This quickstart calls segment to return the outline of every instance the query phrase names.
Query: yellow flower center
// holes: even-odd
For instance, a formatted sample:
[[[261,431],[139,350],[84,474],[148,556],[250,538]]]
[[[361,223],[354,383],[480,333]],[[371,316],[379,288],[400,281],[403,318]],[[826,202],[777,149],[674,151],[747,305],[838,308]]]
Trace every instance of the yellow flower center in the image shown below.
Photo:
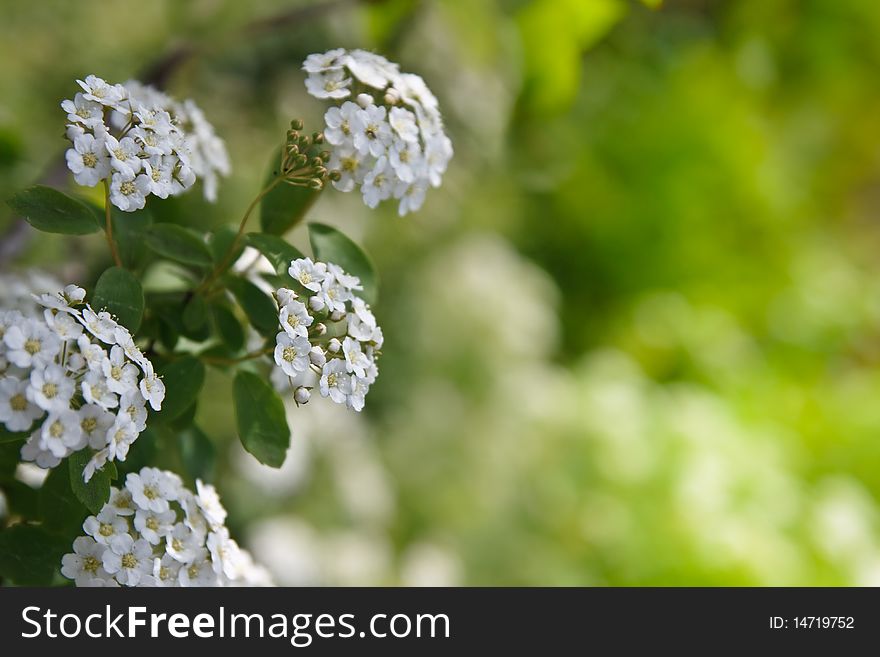
[[[25,351],[30,355],[34,355],[40,352],[42,346],[40,340],[33,338],[31,338],[25,341],[24,347]]]
[[[87,434],[94,432],[97,427],[98,423],[96,418],[92,417],[88,417],[82,420],[81,425],[82,430]]]
[[[95,574],[102,563],[92,556],[88,556],[83,559],[82,564],[82,568],[86,571]]]
[[[57,394],[57,388],[56,384],[52,383],[45,383],[42,387],[42,391],[44,396],[50,399],[54,398]]]
[[[133,195],[136,191],[136,187],[133,181],[123,181],[120,186],[120,192],[124,195]]]
[[[123,568],[132,569],[138,566],[138,560],[133,554],[129,553],[123,556],[121,561]]]
[[[94,153],[88,152],[90,153],[85,153],[82,157],[84,166],[89,168],[93,168],[97,165],[98,159],[97,161],[97,157]]]
[[[20,412],[26,410],[28,403],[24,395],[19,393],[14,396],[10,399],[10,406],[13,411]]]

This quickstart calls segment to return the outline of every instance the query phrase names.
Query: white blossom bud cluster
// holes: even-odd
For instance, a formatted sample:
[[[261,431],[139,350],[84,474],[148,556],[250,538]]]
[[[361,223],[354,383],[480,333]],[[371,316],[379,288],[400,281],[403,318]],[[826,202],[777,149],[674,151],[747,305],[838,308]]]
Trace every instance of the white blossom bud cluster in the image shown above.
[[[145,428],[148,404],[155,410],[160,410],[166,389],[150,362],[135,344],[130,333],[106,312],[95,312],[85,301],[85,290],[70,284],[62,292],[33,295],[42,310],[0,309],[0,424],[9,432],[31,432],[21,451],[21,458],[47,469],[57,466],[62,458],[87,447],[94,451],[84,471],[86,481],[109,460],[125,460],[131,445]]]
[[[240,585],[249,586],[270,584],[268,574],[253,562],[250,554],[237,545],[224,525],[227,514],[213,486],[197,481],[195,494],[183,486],[181,479],[172,472],[146,467],[138,473],[128,473],[122,490],[112,487],[109,501],[96,516],[89,516],[82,525],[86,535],[73,540],[73,553],[63,555],[61,573],[79,586],[182,587],[198,587]]]
[[[283,330],[277,334],[274,358],[277,368],[273,370],[272,379],[278,389],[294,388],[294,399],[299,405],[308,402],[312,388],[317,387],[321,395],[356,411],[363,409],[367,392],[378,376],[376,360],[383,343],[383,335],[369,306],[356,292],[363,289],[359,279],[346,273],[333,263],[313,262],[309,257],[290,262],[289,273],[297,284],[298,292],[287,288],[278,289],[275,295],[279,305],[279,322]]]
[[[324,141],[332,147],[329,168],[335,172],[333,183],[337,189],[348,192],[359,186],[366,205],[374,209],[380,202],[393,197],[399,200],[398,211],[401,216],[421,208],[428,186],[439,187],[453,152],[451,141],[445,133],[437,100],[419,75],[399,72],[399,66],[376,54],[362,50],[335,49],[325,53],[309,55],[301,68],[308,73],[306,84],[308,92],[316,98],[340,101],[352,97],[325,113]]]
[[[109,179],[111,203],[123,211],[134,211],[144,207],[147,195],[152,194],[160,198],[181,194],[192,186],[198,177],[203,180],[205,197],[212,201],[216,199],[218,175],[229,175],[229,159],[224,145],[193,101],[180,102],[153,88],[134,81],[111,85],[93,74],[78,82],[82,90],[72,98],[60,103],[68,118],[67,135],[74,146],[66,152],[67,164],[78,184],[91,187]]]

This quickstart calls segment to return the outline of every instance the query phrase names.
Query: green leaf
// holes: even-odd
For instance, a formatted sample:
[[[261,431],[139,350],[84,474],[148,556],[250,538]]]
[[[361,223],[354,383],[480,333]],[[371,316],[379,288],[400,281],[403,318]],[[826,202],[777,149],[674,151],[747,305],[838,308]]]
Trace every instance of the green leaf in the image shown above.
[[[316,260],[337,264],[349,274],[359,277],[364,289],[360,294],[368,303],[374,304],[377,297],[378,281],[374,266],[369,258],[359,246],[342,233],[333,227],[318,223],[309,223],[309,237]]]
[[[79,501],[94,514],[98,514],[109,499],[110,493],[111,480],[116,471],[113,462],[108,462],[101,470],[96,470],[89,482],[84,482],[83,471],[92,456],[92,450],[84,449],[70,455],[68,462],[71,489]]]
[[[279,235],[283,234],[300,222],[319,196],[321,192],[307,188],[295,186],[283,182],[278,184],[261,199],[260,212],[260,224],[263,232]],[[279,149],[273,155],[272,166],[264,182],[264,187],[272,183],[277,175],[281,154]]]
[[[207,321],[208,315],[208,308],[203,296],[197,294],[192,296],[185,306],[182,317],[182,321],[185,328],[191,332],[196,332],[203,327]]]
[[[164,422],[168,422],[176,418],[189,408],[196,400],[204,382],[205,374],[205,367],[198,359],[192,356],[187,356],[173,362],[159,370],[167,391],[163,402],[162,410],[155,414],[157,418]]]
[[[73,550],[65,539],[51,534],[43,527],[27,524],[17,524],[0,531],[0,575],[18,585],[33,586],[44,586],[50,584],[61,563],[61,559],[65,553]]]
[[[79,502],[71,487],[69,461],[65,460],[50,472],[39,492],[39,498],[40,516],[52,531],[62,534],[66,534],[78,531],[88,514],[87,508]]]
[[[282,400],[268,382],[256,374],[243,370],[236,375],[233,385],[233,393],[238,433],[244,448],[262,463],[277,468],[283,464],[290,441],[290,433]]]
[[[236,352],[242,349],[245,343],[245,334],[240,322],[233,312],[224,305],[214,304],[211,309],[215,327],[218,334],[224,343],[232,352]]]
[[[249,233],[246,237],[247,244],[255,248],[267,258],[275,269],[276,274],[286,277],[291,261],[305,257],[301,252],[282,238],[274,235],[263,233]]]
[[[11,432],[6,429],[5,426],[0,425],[0,444],[21,441],[25,440],[30,435],[29,432]]]
[[[209,244],[214,264],[219,265],[226,260],[226,256],[235,240],[237,235],[237,231],[227,226],[214,230],[209,239]],[[227,267],[235,262],[241,255],[245,247],[245,241],[241,240],[232,255],[226,262]]]
[[[83,235],[96,232],[101,228],[94,210],[85,203],[49,187],[37,185],[17,193],[7,202],[9,206],[35,228],[44,232],[74,235]]]
[[[279,325],[277,304],[259,288],[251,282],[241,278],[227,278],[227,285],[255,328],[262,334],[268,337],[274,336],[280,329]]]
[[[131,333],[135,333],[139,327],[143,316],[144,304],[144,295],[138,279],[128,270],[118,267],[112,267],[104,271],[98,280],[95,289],[92,299],[93,306],[97,309],[104,309],[116,316],[121,324],[128,328]]]
[[[152,213],[146,208],[132,212],[124,212],[114,207],[112,208],[113,236],[116,243],[118,252],[123,263],[127,268],[134,269],[143,266],[152,254],[144,248],[146,230],[153,224]]]
[[[158,254],[168,259],[182,263],[202,267],[210,267],[212,263],[211,253],[205,243],[198,234],[178,225],[167,223],[156,223],[145,230],[144,237],[146,246]]]
[[[216,451],[214,445],[202,430],[194,424],[179,433],[181,456],[184,467],[189,475],[194,479],[210,480],[216,460]]]

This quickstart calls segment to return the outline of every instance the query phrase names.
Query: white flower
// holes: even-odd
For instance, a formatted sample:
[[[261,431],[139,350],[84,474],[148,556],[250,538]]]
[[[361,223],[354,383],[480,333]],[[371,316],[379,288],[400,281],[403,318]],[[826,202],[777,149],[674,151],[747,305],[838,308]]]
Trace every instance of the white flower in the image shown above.
[[[119,402],[120,414],[125,414],[132,422],[135,426],[138,432],[144,431],[148,415],[146,408],[145,401],[136,387],[133,391],[126,394],[121,397]]]
[[[150,160],[144,162],[145,172],[148,177],[150,186],[150,193],[160,198],[165,199],[174,193],[173,165],[169,165],[167,157]]]
[[[77,411],[79,418],[81,428],[88,445],[94,449],[101,449],[107,445],[107,434],[115,419],[113,415],[99,406],[92,404],[86,404]]]
[[[44,369],[32,369],[27,395],[29,400],[44,410],[51,412],[61,411],[69,408],[71,399],[76,388],[74,380],[69,378],[63,368],[54,363],[49,365]]]
[[[337,48],[321,54],[312,54],[307,57],[303,64],[302,69],[309,73],[320,73],[325,71],[338,69],[342,68],[346,53],[345,49]]]
[[[197,479],[196,484],[197,495],[195,499],[204,516],[212,528],[220,527],[225,521],[227,514],[225,509],[220,502],[216,489],[211,484],[205,484]]]
[[[290,337],[308,337],[308,327],[313,323],[313,319],[304,304],[295,300],[291,300],[281,307],[279,318],[282,327]]]
[[[293,376],[308,369],[310,361],[308,356],[312,346],[306,337],[299,336],[292,338],[286,333],[278,333],[276,337],[276,347],[274,353],[275,363],[289,376]]]
[[[73,553],[65,554],[62,559],[61,573],[66,577],[75,580],[76,586],[88,586],[94,578],[103,580],[109,578],[109,574],[103,569],[103,554],[107,548],[90,537],[79,536],[73,541]]]
[[[89,100],[81,93],[77,93],[73,100],[64,100],[61,104],[62,109],[67,113],[67,119],[73,123],[88,128],[93,129],[103,125],[103,106],[99,103]]]
[[[111,491],[110,498],[106,506],[110,508],[114,513],[120,516],[129,516],[135,514],[136,508],[131,493],[127,488],[119,489],[111,486]]]
[[[111,460],[117,460],[124,461],[131,446],[137,438],[140,432],[138,428],[127,413],[120,412],[116,417],[114,423],[108,431],[107,436],[107,442],[108,458]]]
[[[339,173],[339,179],[331,181],[335,188],[344,192],[352,191],[356,185],[362,184],[366,175],[374,161],[371,157],[365,158],[352,146],[335,148],[332,152],[328,166]]]
[[[170,533],[175,523],[176,515],[174,511],[170,510],[159,512],[143,509],[138,509],[134,517],[134,526],[144,539],[152,545],[158,545],[164,537]]]
[[[152,549],[149,543],[143,539],[134,540],[130,535],[126,534],[119,538],[121,540],[103,553],[103,565],[105,570],[114,576],[119,583],[128,586],[137,586],[143,577],[152,574]]]
[[[339,107],[331,107],[325,114],[325,124],[324,137],[326,142],[335,146],[351,143],[353,138],[352,131],[361,108],[355,102],[347,101]]]
[[[351,51],[345,61],[345,65],[356,78],[365,84],[380,90],[385,88],[388,84],[399,76],[399,67],[385,58],[372,52],[357,49]]]
[[[309,389],[305,387],[298,387],[294,392],[294,399],[297,405],[307,404],[311,397],[311,393]]]
[[[133,180],[135,175],[139,173],[142,167],[142,161],[140,156],[142,149],[132,137],[123,137],[120,141],[108,134],[105,139],[105,148],[111,157],[110,162],[111,167],[119,173],[128,174],[127,180]]]
[[[103,468],[106,464],[109,457],[109,449],[105,448],[94,453],[85,466],[83,470],[83,478],[84,482],[88,483],[97,471]]]
[[[118,325],[108,312],[104,311],[95,313],[91,307],[87,306],[82,312],[81,320],[84,327],[93,335],[106,344],[111,345],[116,343],[116,331]]]
[[[45,366],[51,363],[61,350],[61,340],[43,324],[33,321],[27,321],[19,325],[10,326],[5,332],[3,339],[6,346],[6,358],[15,365],[22,368],[37,367]]]
[[[351,78],[346,76],[344,70],[340,69],[335,69],[317,73],[310,74],[306,81],[306,86],[309,93],[316,98],[327,99],[327,98],[338,99],[344,98],[350,95],[349,87],[351,83]]]
[[[419,129],[416,120],[416,116],[409,110],[399,107],[391,107],[389,114],[389,123],[391,127],[400,138],[404,141],[417,144],[419,140]]]
[[[371,362],[369,358],[362,352],[360,342],[350,337],[347,337],[343,339],[342,348],[346,365],[347,371],[355,374],[360,377],[365,377],[365,368],[369,366]]]
[[[144,376],[140,382],[140,391],[144,398],[155,411],[160,411],[162,402],[165,396],[165,386],[161,379],[155,374],[150,366],[149,371],[145,371]]]
[[[213,569],[212,565],[208,558],[208,554],[206,550],[202,548],[198,557],[190,563],[185,564],[180,568],[178,576],[181,587],[200,587],[213,586],[217,584],[217,576]]]
[[[401,183],[395,189],[394,196],[400,200],[398,211],[399,215],[403,216],[410,212],[417,211],[423,204],[428,185],[423,181],[417,181],[411,184]]]
[[[384,154],[386,149],[392,138],[391,128],[386,119],[387,111],[385,107],[373,105],[356,111],[353,118],[351,127],[352,135],[352,145],[362,156],[371,155],[376,158]]]
[[[102,371],[106,379],[108,388],[113,392],[119,395],[126,395],[138,390],[138,367],[126,361],[125,353],[121,347],[114,345],[111,349],[109,357],[102,362]]]
[[[398,139],[393,142],[389,148],[388,153],[389,163],[400,182],[410,184],[414,182],[422,167],[422,155],[420,147],[417,143],[403,141]]]
[[[160,558],[155,558],[153,564],[154,585],[164,587],[178,586],[178,573],[182,565],[169,554],[165,554]]]
[[[117,515],[112,507],[105,506],[97,516],[88,516],[83,524],[83,530],[101,545],[110,546],[116,545],[117,549],[127,543],[123,537],[129,537],[128,533],[129,527],[128,523],[124,518]]]
[[[118,105],[128,96],[125,88],[120,85],[113,85],[109,84],[104,80],[94,75],[88,75],[85,80],[77,80],[77,82],[84,91],[83,96],[87,99],[108,106],[113,107]]]
[[[204,534],[193,530],[182,523],[177,523],[172,529],[166,540],[166,550],[169,555],[177,561],[185,564],[194,561],[204,549]]]
[[[363,341],[370,341],[377,326],[376,320],[366,303],[359,297],[355,297],[351,300],[354,312],[347,315],[348,330],[348,334],[357,339]]]
[[[315,263],[309,258],[303,258],[292,261],[288,271],[289,275],[301,284],[305,288],[314,292],[320,291],[322,282],[326,276],[326,266],[322,263]]]
[[[45,449],[40,446],[41,440],[40,430],[33,432],[22,447],[20,453],[22,460],[28,462],[34,462],[40,468],[47,469],[55,467],[62,462],[60,458],[53,455],[51,451]]]
[[[206,545],[209,552],[213,571],[218,575],[222,575],[231,580],[239,576],[242,564],[240,548],[235,541],[231,539],[227,527],[220,527],[215,531],[210,533],[207,538]]]
[[[323,368],[320,380],[320,391],[322,396],[329,397],[333,401],[337,403],[345,403],[347,398],[351,391],[351,377],[347,374],[345,361],[341,359],[335,358],[326,363]]]
[[[143,468],[139,474],[129,473],[126,478],[126,487],[131,493],[135,504],[140,508],[157,512],[167,511],[169,507],[169,501],[177,499],[181,484],[179,478],[154,468]]]
[[[361,190],[363,199],[366,205],[371,208],[377,207],[380,202],[391,197],[394,189],[396,178],[394,170],[390,166],[387,156],[383,156],[379,158],[371,171],[366,174]]]
[[[107,384],[107,380],[103,373],[97,370],[90,370],[85,376],[81,383],[81,388],[83,396],[87,403],[95,404],[105,409],[109,409],[117,407],[119,402],[118,398],[109,388]]]
[[[363,290],[359,277],[353,275],[347,274],[342,268],[335,264],[331,263],[327,263],[326,267],[328,272],[333,278],[336,281],[348,290]]]
[[[129,212],[141,209],[145,206],[146,196],[150,193],[152,182],[150,177],[145,174],[136,175],[130,171],[118,171],[111,177],[110,192],[110,200],[113,205],[124,211]]]
[[[370,388],[370,383],[366,378],[353,374],[350,380],[350,393],[346,400],[347,407],[357,412],[361,411],[365,404],[365,397]]]
[[[53,314],[53,310],[47,309],[44,313],[44,318],[48,327],[60,338],[64,341],[79,339],[83,332],[83,327],[77,320],[75,315],[69,314],[69,312],[57,312]]]
[[[50,451],[54,456],[61,458],[85,446],[85,441],[77,412],[66,408],[65,410],[50,413],[42,425],[40,447]]]
[[[29,386],[29,380],[21,381],[13,376],[6,376],[0,379],[0,420],[10,432],[20,432],[28,430],[36,419],[43,415],[43,410],[28,400],[27,393]]]
[[[93,187],[110,174],[110,160],[103,136],[97,137],[87,132],[73,139],[73,147],[66,152],[66,159],[68,167],[74,175],[76,182],[81,185]]]

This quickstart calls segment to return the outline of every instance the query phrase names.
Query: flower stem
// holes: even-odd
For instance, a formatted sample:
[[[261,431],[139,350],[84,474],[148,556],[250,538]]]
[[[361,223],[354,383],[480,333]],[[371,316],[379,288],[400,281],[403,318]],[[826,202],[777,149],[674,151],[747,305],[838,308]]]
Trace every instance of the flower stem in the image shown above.
[[[119,267],[123,266],[117,247],[113,238],[112,217],[110,198],[110,187],[109,180],[104,178],[105,198],[105,234],[115,265]]]
[[[203,362],[210,364],[230,365],[255,359],[271,354],[274,349],[269,348],[261,350],[255,351],[236,358],[227,358],[207,356],[202,357]]]
[[[208,289],[222,272],[232,264],[231,261],[244,233],[248,219],[260,201],[284,179],[282,174],[275,178],[252,200],[245,212],[240,222],[238,230],[235,237],[218,265],[216,265],[206,279],[197,287],[196,292],[203,292]]]

